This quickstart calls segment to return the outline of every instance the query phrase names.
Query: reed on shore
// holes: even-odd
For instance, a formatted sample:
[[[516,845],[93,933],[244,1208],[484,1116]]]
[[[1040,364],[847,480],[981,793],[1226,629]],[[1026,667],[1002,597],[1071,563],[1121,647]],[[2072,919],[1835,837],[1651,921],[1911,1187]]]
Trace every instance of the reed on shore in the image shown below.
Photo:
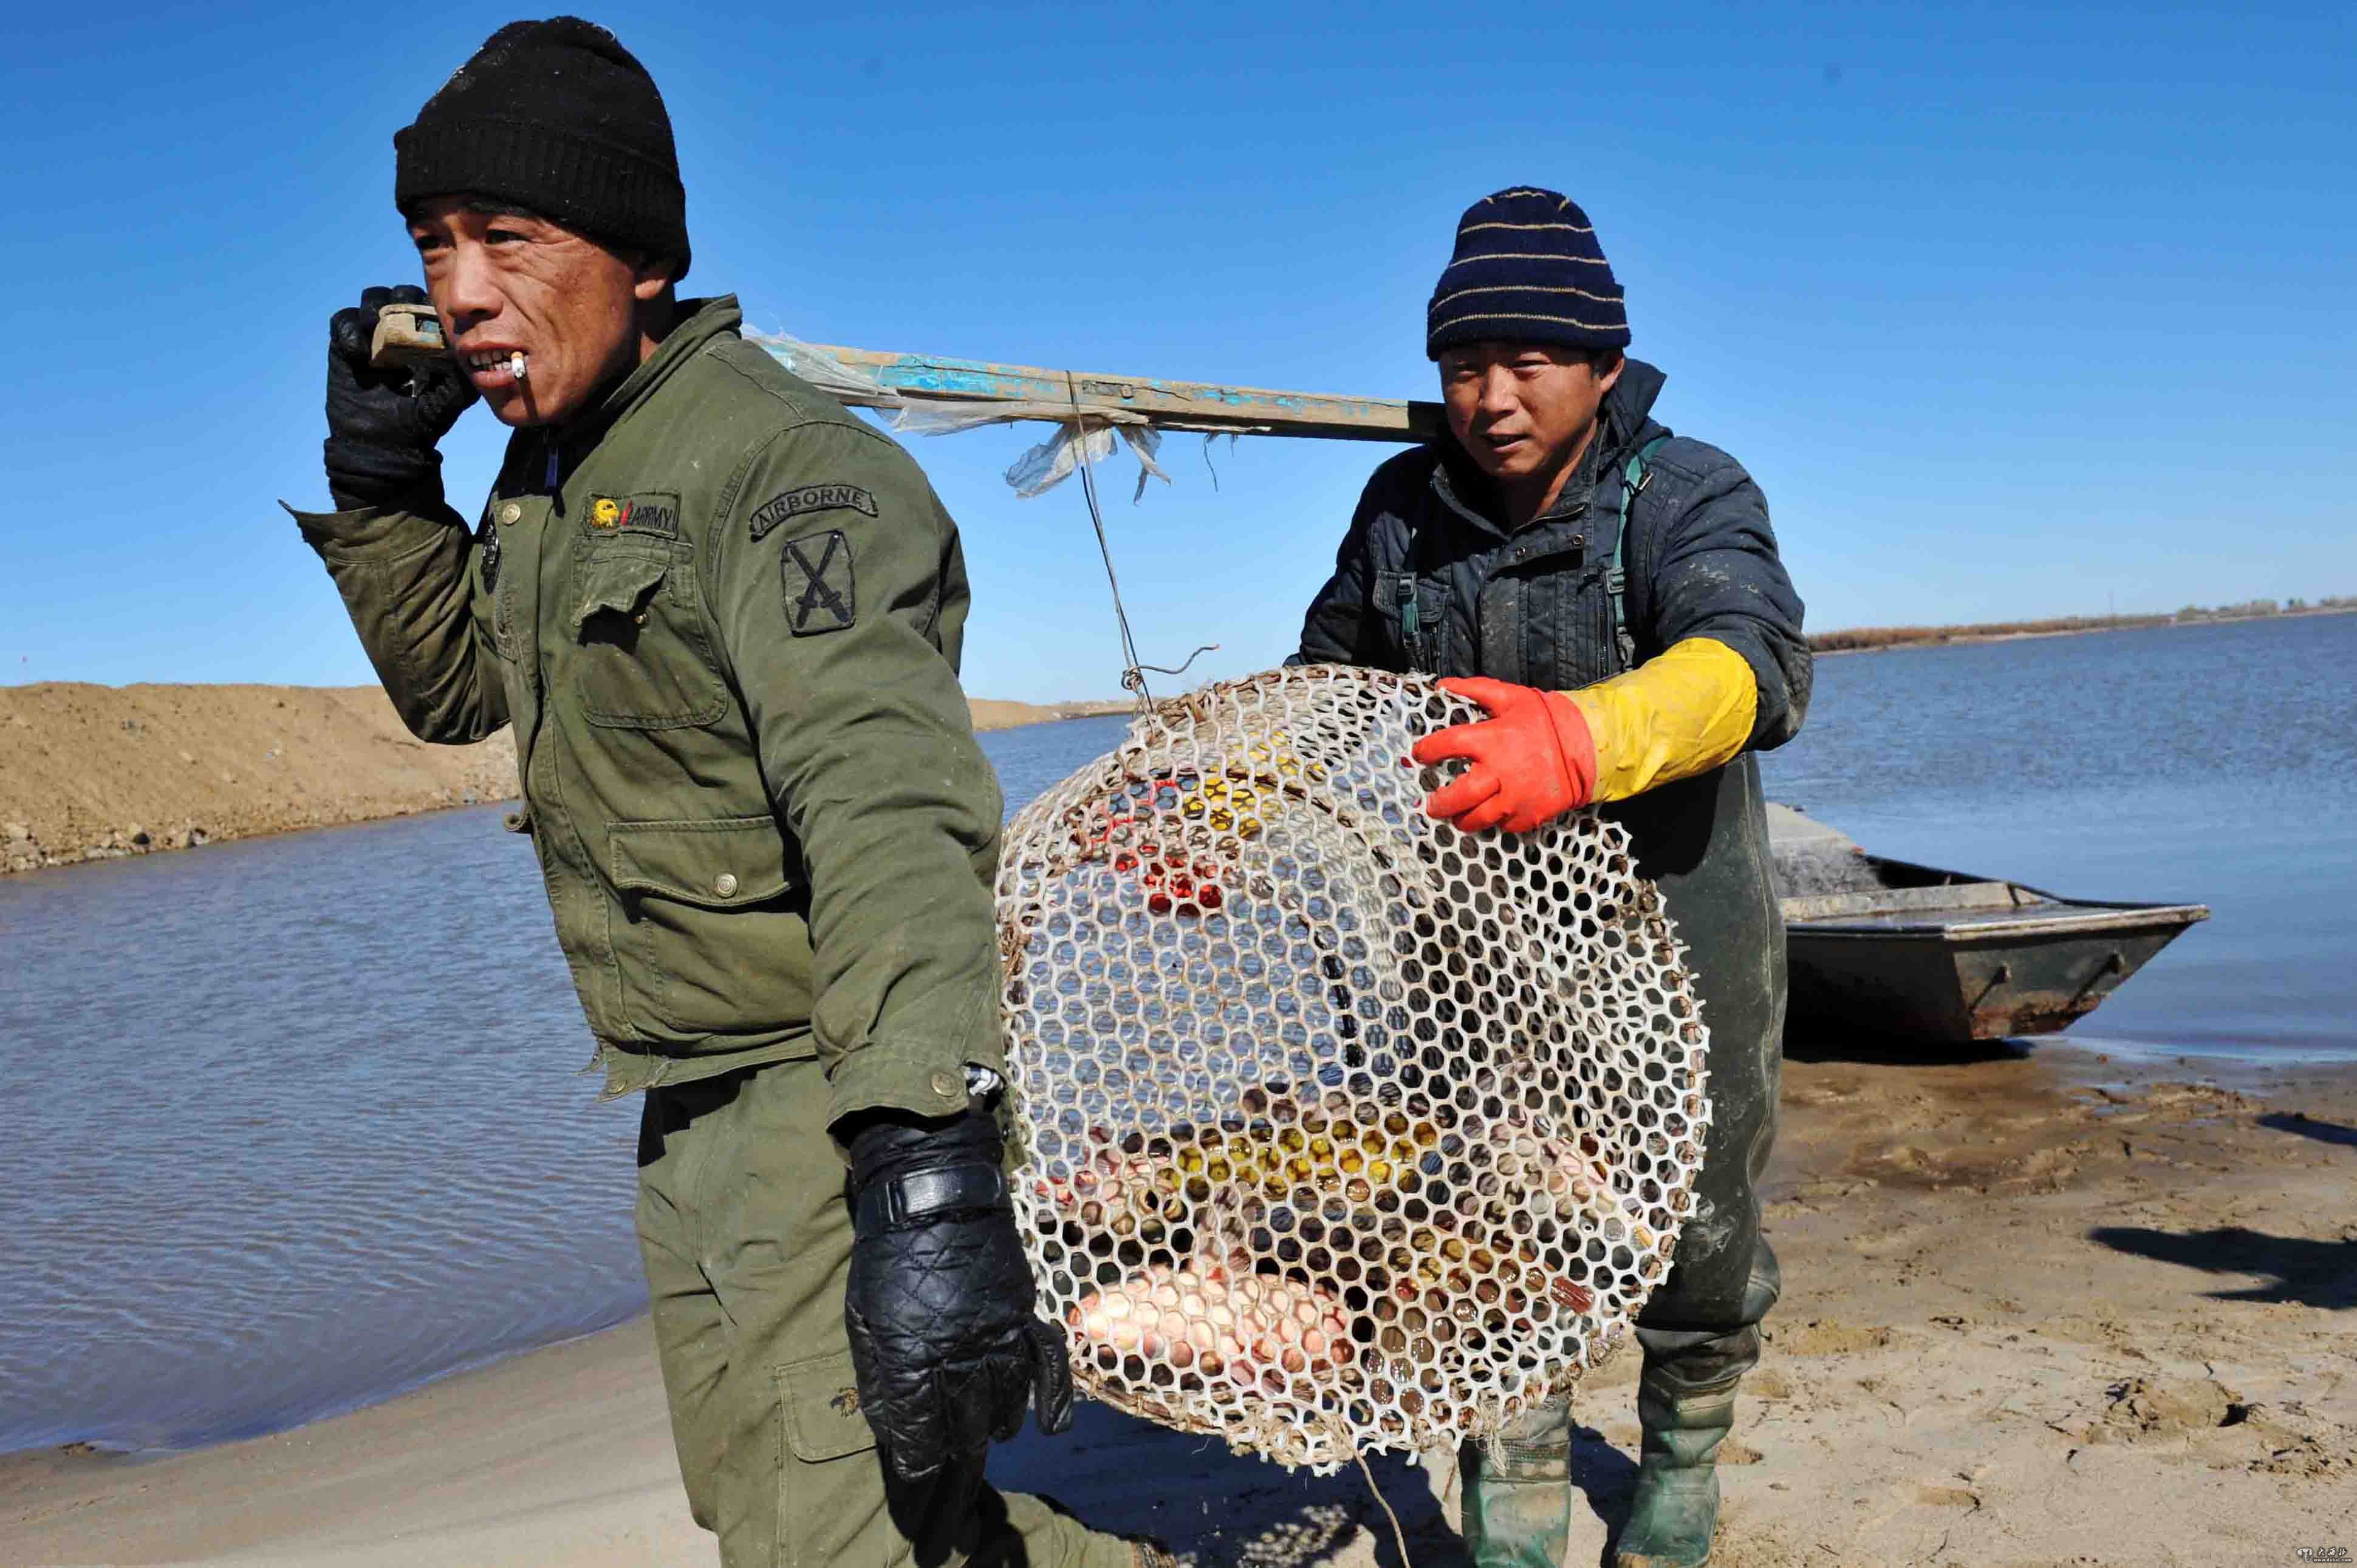
[[[2171,614],[2080,616],[1964,625],[1867,627],[1813,633],[1807,639],[1813,651],[1822,653],[2016,637],[2049,636],[2150,626],[2249,619],[2281,615],[2357,611],[2357,596],[2333,596],[2311,601],[2295,598],[2281,603],[2267,598],[2218,607],[2190,606]]]

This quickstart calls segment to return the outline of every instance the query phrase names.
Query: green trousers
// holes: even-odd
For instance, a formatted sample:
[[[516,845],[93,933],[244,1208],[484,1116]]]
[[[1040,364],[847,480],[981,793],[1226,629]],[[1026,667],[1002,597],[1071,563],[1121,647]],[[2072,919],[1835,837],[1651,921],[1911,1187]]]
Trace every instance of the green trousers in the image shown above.
[[[725,1568],[877,1568],[909,1561],[924,1568],[1009,1563],[1034,1568],[1135,1568],[1129,1543],[1085,1528],[1039,1498],[996,1492],[984,1479],[981,1461],[910,1484],[888,1476],[859,1407],[843,1316],[852,1236],[842,1164],[823,1125],[828,1089],[816,1061],[796,1059],[647,1092],[641,1125],[637,1224],[679,1464],[695,1522],[716,1533]]]

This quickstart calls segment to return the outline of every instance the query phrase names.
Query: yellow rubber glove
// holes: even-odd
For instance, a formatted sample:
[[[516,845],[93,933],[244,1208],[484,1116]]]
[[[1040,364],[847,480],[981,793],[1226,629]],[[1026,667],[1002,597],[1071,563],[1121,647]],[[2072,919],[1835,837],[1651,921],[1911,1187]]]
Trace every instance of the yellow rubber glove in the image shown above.
[[[1597,757],[1594,801],[1619,800],[1718,767],[1739,754],[1750,737],[1758,703],[1757,681],[1749,663],[1729,647],[1710,638],[1694,638],[1679,642],[1635,670],[1598,683],[1565,693],[1586,719]]]

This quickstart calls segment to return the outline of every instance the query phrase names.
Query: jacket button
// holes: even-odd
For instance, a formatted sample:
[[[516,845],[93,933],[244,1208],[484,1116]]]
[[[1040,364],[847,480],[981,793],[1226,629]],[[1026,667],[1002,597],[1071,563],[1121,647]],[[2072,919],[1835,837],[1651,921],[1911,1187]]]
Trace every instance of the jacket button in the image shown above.
[[[713,883],[713,890],[716,895],[724,897],[732,897],[739,886],[738,880],[733,874],[724,872],[716,876]]]
[[[1584,534],[1574,534],[1571,539],[1570,543],[1575,548],[1584,547],[1586,542]]]
[[[499,513],[499,521],[503,524],[514,524],[520,518],[522,512],[520,504],[511,501],[502,505]]]
[[[931,1081],[931,1087],[937,1095],[947,1098],[959,1094],[963,1089],[963,1079],[946,1071],[933,1073]]]

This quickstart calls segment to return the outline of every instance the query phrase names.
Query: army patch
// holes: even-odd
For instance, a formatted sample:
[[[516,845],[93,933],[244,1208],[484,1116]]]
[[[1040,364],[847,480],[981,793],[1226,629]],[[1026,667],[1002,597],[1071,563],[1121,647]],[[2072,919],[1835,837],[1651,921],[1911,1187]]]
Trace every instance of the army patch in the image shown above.
[[[853,550],[846,534],[838,530],[791,540],[782,548],[781,564],[785,612],[792,633],[797,636],[814,635],[847,628],[855,624],[856,607]]]
[[[877,504],[869,490],[849,484],[823,483],[801,487],[777,495],[753,511],[750,521],[750,538],[758,542],[776,527],[794,518],[834,510],[854,510],[872,518],[878,515]]]
[[[646,493],[630,498],[595,497],[586,518],[590,530],[597,532],[635,532],[675,539],[678,535],[679,519],[678,497],[673,493]]]

